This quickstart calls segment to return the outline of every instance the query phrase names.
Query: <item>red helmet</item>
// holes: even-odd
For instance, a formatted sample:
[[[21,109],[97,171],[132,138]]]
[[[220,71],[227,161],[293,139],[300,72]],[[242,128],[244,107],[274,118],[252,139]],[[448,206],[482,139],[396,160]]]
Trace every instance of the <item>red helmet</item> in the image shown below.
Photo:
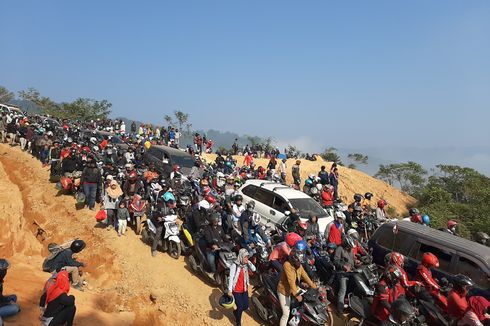
[[[439,261],[437,257],[433,254],[429,252],[425,253],[424,253],[422,257],[422,264],[427,267],[429,268],[434,267],[438,268],[439,266]]]
[[[302,240],[302,238],[299,234],[292,232],[290,233],[288,233],[285,238],[286,243],[290,246],[288,247],[293,247],[296,243],[298,241]]]
[[[211,195],[206,195],[204,198],[205,200],[211,204],[215,204],[216,203],[216,199]]]
[[[410,221],[416,223],[421,224],[423,223],[422,218],[420,214],[416,214],[412,216],[411,215]]]
[[[173,167],[173,171],[175,172],[180,171],[180,166],[176,164],[174,164]]]
[[[208,186],[204,186],[203,189],[203,195],[206,196],[210,194],[211,190],[212,189]]]
[[[392,252],[390,262],[391,260],[391,263],[399,267],[403,267],[405,258],[403,255],[397,252]]]
[[[447,227],[450,229],[458,225],[458,223],[454,220],[449,220],[447,224]]]
[[[381,199],[382,200],[379,200],[377,204],[379,208],[380,207],[382,209],[385,207],[386,203],[385,201]]]
[[[136,181],[138,177],[138,175],[136,171],[133,171],[129,173],[128,179],[131,181]]]

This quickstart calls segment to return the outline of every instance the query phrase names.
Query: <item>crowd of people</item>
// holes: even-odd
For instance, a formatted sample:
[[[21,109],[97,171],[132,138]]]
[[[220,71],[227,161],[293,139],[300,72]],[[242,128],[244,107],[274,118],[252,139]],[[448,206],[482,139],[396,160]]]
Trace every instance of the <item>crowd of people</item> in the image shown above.
[[[289,170],[286,159],[279,159],[279,150],[254,146],[239,148],[237,140],[228,153],[218,153],[214,162],[205,162],[200,154],[212,151],[213,142],[196,132],[193,144],[182,148],[194,157],[194,166],[188,175],[184,175],[178,165],[172,166],[172,172],[167,175],[145,160],[144,152],[156,144],[180,148],[182,144],[180,131],[174,127],[162,128],[131,124],[129,131],[122,120],[97,120],[85,122],[63,120],[52,123],[37,117],[11,116],[3,113],[0,125],[2,140],[29,152],[50,170],[51,177],[60,191],[75,195],[78,205],[97,212],[96,219],[119,236],[126,236],[128,225],[138,229],[136,216],[143,211],[156,228],[149,252],[155,258],[168,216],[178,213],[198,246],[202,243],[210,279],[216,279],[220,251],[229,242],[236,250],[236,258],[231,265],[221,301],[223,307],[232,308],[236,325],[241,325],[242,313],[249,308],[249,290],[252,280],[250,276],[264,271],[257,260],[258,248],[262,246],[267,254],[267,273],[276,273],[278,277],[277,295],[281,310],[279,325],[286,326],[291,319],[293,301],[302,302],[304,298],[299,289],[316,289],[321,281],[335,289],[334,306],[339,318],[344,318],[352,270],[370,263],[365,234],[359,234],[355,226],[367,215],[382,223],[389,219],[385,209],[387,203],[383,199],[371,204],[373,193],[356,194],[346,209],[339,209],[339,170],[336,164],[321,167],[317,174],[310,174],[302,185],[300,159]],[[438,305],[444,313],[461,325],[489,325],[489,303],[484,297],[467,297],[468,289],[475,284],[465,275],[456,275],[453,288],[447,296],[442,294],[440,283],[432,277],[431,269],[438,267],[438,259],[433,253],[425,253],[412,280],[404,269],[404,256],[393,251],[386,259],[376,287],[371,308],[374,323],[385,325],[403,325],[417,314],[413,306],[414,298],[423,298]],[[294,188],[300,189],[314,198],[333,215],[334,221],[320,231],[317,215],[301,216],[293,207],[288,216],[290,222],[282,232],[265,232],[253,201],[245,203],[239,189],[245,180],[254,178],[285,183],[288,173],[292,176]],[[43,325],[72,325],[76,310],[74,297],[68,294],[70,288],[84,291],[84,281],[80,276],[84,263],[72,258],[87,246],[82,240],[74,240],[67,246],[53,249],[42,268],[53,275],[47,281],[40,301]],[[10,263],[0,259],[0,318],[19,313],[15,295],[3,296],[2,285]],[[322,281],[311,262],[312,252],[318,249],[322,252],[327,273]],[[412,209],[408,218],[412,222],[429,225],[429,216]],[[256,166],[253,159],[263,155],[269,158],[268,166]],[[446,231],[456,235],[457,221],[450,220]],[[242,151],[245,156],[241,165],[232,155]],[[180,206],[183,194],[190,195],[190,203]],[[122,147],[112,141],[117,136],[126,146]],[[488,241],[488,235],[481,233],[481,243]],[[110,132],[101,136],[98,131]]]

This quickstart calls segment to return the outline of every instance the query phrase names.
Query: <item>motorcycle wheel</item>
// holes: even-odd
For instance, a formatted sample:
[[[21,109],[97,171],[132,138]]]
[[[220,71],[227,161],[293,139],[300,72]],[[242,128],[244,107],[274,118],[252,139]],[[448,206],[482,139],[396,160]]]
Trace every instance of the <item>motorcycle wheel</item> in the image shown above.
[[[327,315],[328,319],[325,323],[324,326],[333,326],[334,324],[333,314],[332,311],[328,310],[327,311]]]
[[[149,241],[149,237],[148,232],[146,229],[146,228],[142,230],[141,234],[143,242],[147,243],[148,245]]]
[[[135,225],[135,233],[138,235],[140,235],[142,231],[142,229],[141,216],[136,216],[134,217]]]
[[[364,320],[356,317],[352,317],[347,321],[346,326],[363,326],[364,324]],[[333,323],[332,324],[333,326]]]
[[[265,322],[266,322],[270,319],[269,318],[267,311],[267,307],[266,309],[263,304],[260,301],[258,297],[254,296],[252,296],[251,301],[252,301],[252,305],[254,308],[259,318]]]
[[[169,241],[168,246],[168,253],[172,258],[177,259],[180,257],[181,253],[181,247],[180,243],[177,243],[173,241]]]
[[[221,277],[221,282],[220,286],[223,293],[227,293],[228,289],[229,275],[228,275],[225,273],[223,273]]]
[[[196,260],[194,256],[193,255],[189,255],[188,258],[188,263],[193,271],[196,272],[198,271],[198,265]]]

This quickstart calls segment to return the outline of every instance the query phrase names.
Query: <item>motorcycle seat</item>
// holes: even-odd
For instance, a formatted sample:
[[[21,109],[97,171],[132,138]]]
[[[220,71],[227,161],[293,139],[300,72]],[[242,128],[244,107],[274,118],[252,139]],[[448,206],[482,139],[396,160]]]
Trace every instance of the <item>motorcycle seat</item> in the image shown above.
[[[263,278],[266,285],[266,286],[275,291],[277,291],[277,286],[279,282],[280,278],[280,275],[277,273],[267,273],[269,274],[265,274]]]

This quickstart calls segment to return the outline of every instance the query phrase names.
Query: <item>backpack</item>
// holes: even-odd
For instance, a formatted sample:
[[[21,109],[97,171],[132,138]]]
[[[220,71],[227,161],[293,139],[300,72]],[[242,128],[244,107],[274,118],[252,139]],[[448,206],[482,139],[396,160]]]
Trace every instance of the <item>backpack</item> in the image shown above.
[[[53,243],[48,244],[48,250],[50,253],[50,255],[44,259],[42,266],[42,270],[45,272],[52,272],[56,269],[53,263],[56,257],[67,248],[70,248],[71,244],[75,239],[66,242],[60,245]]]

